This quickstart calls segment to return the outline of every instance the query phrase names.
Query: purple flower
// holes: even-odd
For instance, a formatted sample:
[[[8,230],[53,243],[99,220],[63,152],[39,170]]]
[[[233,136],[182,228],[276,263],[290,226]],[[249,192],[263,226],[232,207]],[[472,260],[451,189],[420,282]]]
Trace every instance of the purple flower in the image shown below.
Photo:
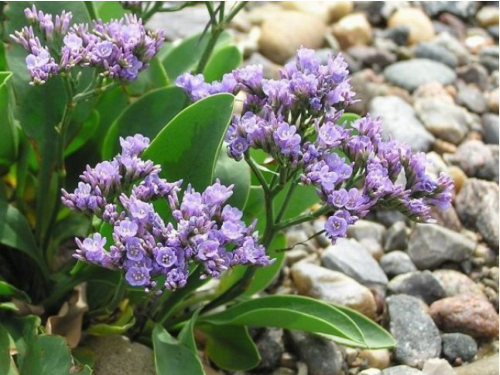
[[[79,249],[77,250],[75,255],[78,259],[85,260],[92,263],[97,263],[101,261],[105,258],[106,254],[104,247],[106,243],[106,238],[104,238],[98,233],[93,233],[92,237],[86,238],[82,243],[78,238],[76,241]]]
[[[167,247],[163,247],[159,249],[155,258],[157,263],[163,267],[168,268],[169,268],[176,264],[177,260],[177,256],[175,251],[171,248]]]
[[[347,229],[347,221],[339,215],[335,214],[335,215],[329,217],[325,224],[325,229],[328,236],[333,239],[344,237],[346,233]]]
[[[288,156],[296,157],[300,150],[300,145],[301,139],[300,135],[296,134],[296,126],[291,126],[286,123],[282,123],[278,128],[274,134],[274,139],[276,143],[280,149],[283,155]]]
[[[219,206],[229,199],[229,198],[233,193],[232,188],[233,190],[234,185],[227,187],[220,184],[220,180],[217,179],[215,184],[208,187],[204,192],[202,196],[204,203],[210,206]]]
[[[212,240],[208,240],[203,242],[198,246],[198,248],[197,255],[199,259],[204,260],[205,260],[216,257],[218,254],[219,247],[220,245],[218,241]]]
[[[139,238],[135,237],[134,237],[127,239],[126,246],[126,252],[127,258],[133,261],[139,261],[143,259],[144,255],[144,249]]]
[[[138,225],[134,222],[127,219],[122,221],[118,224],[118,225],[114,227],[114,232],[121,238],[125,240],[135,236],[137,233],[138,229]]]
[[[150,276],[148,268],[144,267],[132,267],[127,270],[125,277],[128,283],[133,286],[145,286],[149,284],[150,282]]]

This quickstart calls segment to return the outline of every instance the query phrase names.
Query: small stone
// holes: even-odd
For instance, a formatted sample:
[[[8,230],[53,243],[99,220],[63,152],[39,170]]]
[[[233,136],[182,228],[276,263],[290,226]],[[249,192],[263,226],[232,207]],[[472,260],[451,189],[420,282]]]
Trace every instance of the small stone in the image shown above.
[[[443,359],[433,358],[426,361],[423,366],[422,371],[425,375],[456,375],[453,369],[447,361]]]
[[[457,57],[459,65],[469,64],[471,61],[471,57],[469,51],[465,47],[462,42],[448,32],[442,32],[431,41],[436,44],[446,48]]]
[[[400,365],[383,370],[380,375],[422,375],[424,374],[420,371],[411,367],[404,365]]]
[[[499,244],[499,191],[498,184],[476,179],[468,179],[457,196],[456,199],[456,208],[459,216],[463,223],[470,228],[475,228],[480,232],[486,242],[498,250]]]
[[[280,64],[282,64],[296,54],[297,49],[302,46],[308,48],[319,48],[323,45],[326,26],[322,19],[315,16],[294,11],[281,11],[275,13],[273,17],[265,19],[262,26],[262,33],[258,43],[262,54],[274,62]]]
[[[438,207],[431,207],[431,216],[434,221],[435,219],[435,224],[451,230],[457,232],[461,232],[463,228],[459,218],[453,206],[452,206],[447,209],[443,210]]]
[[[364,350],[360,352],[359,357],[365,361],[366,361],[367,366],[374,368],[380,369],[384,369],[390,366],[390,352],[386,349],[380,349],[378,350]]]
[[[349,307],[362,313],[371,318],[375,318],[377,308],[374,297],[370,290],[344,274],[330,270],[326,268],[302,261],[294,265],[291,269],[291,275],[298,292],[300,294]]]
[[[458,78],[462,79],[466,84],[474,84],[483,90],[487,88],[488,82],[488,71],[481,65],[477,63],[472,63],[472,64],[459,67],[456,70]]]
[[[450,52],[445,48],[438,45],[427,42],[423,42],[418,45],[414,52],[416,57],[421,58],[437,61],[446,65],[454,69],[458,65],[458,61],[456,57]]]
[[[370,255],[370,254],[360,243],[353,239],[339,239],[336,244],[331,246],[324,251],[322,258],[322,262],[325,267],[334,271],[342,272],[362,284],[370,287],[385,286],[388,281],[385,274],[378,264]]]
[[[430,306],[429,312],[433,319],[440,328],[447,332],[458,332],[465,333],[477,338],[498,337],[499,329],[499,318],[498,314],[490,302],[472,295],[458,295],[458,296],[446,298],[435,302]]]
[[[347,53],[364,66],[368,67],[379,68],[383,68],[390,64],[395,63],[397,59],[395,55],[389,51],[368,46],[363,46],[360,45],[351,47],[347,51]]]
[[[364,247],[373,258],[378,261],[384,254],[384,252],[382,246],[379,242],[374,239],[370,238],[366,238],[359,241],[362,246]]]
[[[499,8],[495,6],[485,6],[480,9],[476,15],[476,19],[481,26],[484,27],[492,26],[500,24],[499,23]]]
[[[495,157],[495,153],[498,153],[498,148],[493,148],[496,146],[486,145],[478,140],[471,140],[463,143],[459,146],[456,153],[448,158],[449,161],[454,164],[459,166],[469,177],[476,177],[489,180],[498,181],[498,162]]]
[[[347,232],[348,237],[355,238],[358,242],[366,239],[372,239],[381,244],[386,228],[382,225],[373,221],[363,220],[359,220],[353,225],[348,227]]]
[[[159,28],[164,30],[166,40],[173,41],[186,38],[203,31],[210,19],[210,17],[205,7],[201,4],[197,6],[193,6],[174,12],[160,12],[155,14],[148,22],[148,27],[155,30]],[[165,27],[165,25],[169,25],[169,27]]]
[[[404,25],[410,28],[409,43],[411,44],[415,44],[422,41],[429,41],[433,39],[435,35],[432,23],[426,14],[417,8],[399,8],[388,20],[388,27],[392,27]]]
[[[446,1],[434,1],[430,2],[426,2],[422,4],[425,11],[429,16],[434,18],[443,13],[449,13],[454,15],[463,19],[467,19],[468,17],[473,16],[476,10],[475,2],[469,1],[452,2]]]
[[[488,101],[488,107],[490,112],[497,113],[499,112],[499,89],[498,87],[488,93],[487,97]]]
[[[296,331],[289,331],[290,338],[299,356],[307,365],[308,375],[328,375],[340,373],[343,365],[343,357],[341,351],[334,342],[309,333]]]
[[[280,79],[279,71],[282,67],[274,63],[259,53],[254,53],[246,60],[244,65],[262,65],[263,69],[263,77],[269,79]]]
[[[485,66],[490,72],[497,71],[498,71],[499,67],[499,47],[497,46],[492,46],[494,47],[483,48],[479,54],[479,62]]]
[[[371,42],[372,36],[372,31],[371,26],[363,13],[354,13],[344,17],[333,26],[333,34],[340,44],[342,49],[346,49],[353,46],[360,45],[367,45]]]
[[[265,371],[271,370],[277,367],[283,354],[285,349],[283,339],[283,330],[276,328],[266,328],[258,337],[255,341],[261,358],[261,360],[256,370]]]
[[[451,230],[436,225],[428,224],[417,224],[416,228],[410,237],[408,252],[411,259],[419,269],[431,269],[436,267],[445,262],[454,262],[459,263],[470,258],[476,247],[476,243],[468,238]]]
[[[326,23],[330,23],[330,16],[328,10],[328,8],[324,2],[318,1],[309,1],[306,3],[299,1],[283,1],[281,4],[284,9],[296,11],[303,13],[310,14],[316,17],[320,18]]]
[[[449,142],[444,141],[440,139],[436,139],[434,142],[433,146],[433,150],[440,155],[442,155],[448,153],[455,153],[457,149],[457,146]]]
[[[447,169],[446,173],[453,179],[455,186],[455,191],[458,195],[462,187],[467,180],[467,176],[462,169],[456,166],[451,166]]]
[[[449,362],[453,364],[457,363],[457,360],[461,362],[468,362],[472,360],[475,356],[477,354],[478,348],[476,341],[470,336],[465,334],[459,333],[450,333],[441,335],[442,341],[442,351],[443,355]]]
[[[459,88],[458,93],[455,99],[458,104],[465,107],[471,111],[477,113],[481,114],[487,111],[488,104],[483,94],[477,87],[468,85],[469,86],[463,86]]]
[[[388,298],[387,303],[389,319],[389,328],[396,341],[396,345],[393,350],[395,360],[400,363],[415,367],[421,367],[426,360],[435,357],[439,357],[441,350],[441,339],[437,328],[431,318],[422,310],[422,306],[420,300],[411,296],[401,295],[396,295]]]
[[[404,252],[396,250],[384,255],[380,260],[380,265],[386,274],[387,276],[391,277],[412,272],[417,270],[415,266],[408,255]]]
[[[482,290],[480,286],[473,281],[466,275],[457,271],[449,269],[441,269],[433,272],[434,275],[440,283],[443,288],[445,292],[445,297],[451,297],[456,296],[462,294],[471,294],[479,298],[486,299]]]
[[[436,61],[425,59],[411,59],[413,60],[402,61],[388,66],[384,71],[385,78],[390,82],[409,91],[413,91],[423,84],[431,82],[437,82],[443,85],[451,84],[456,78],[455,72],[445,65]]]
[[[499,116],[494,114],[488,114],[483,114],[482,121],[484,133],[484,139],[485,143],[495,145],[499,144]]]
[[[456,375],[498,375],[499,371],[499,357],[498,353],[491,356],[474,362],[463,366],[458,367],[455,369]]]
[[[121,336],[104,336],[100,337],[90,337],[85,341],[84,346],[90,348],[94,354],[94,359],[93,374],[98,375],[134,375],[138,374],[149,375],[155,375],[156,373],[152,349],[144,345],[137,343],[132,343],[127,337]]]
[[[381,369],[371,368],[367,368],[369,369],[365,369],[358,373],[357,375],[380,375],[383,373],[379,370]]]
[[[429,151],[432,145],[434,138],[425,128],[417,118],[413,107],[400,98],[395,96],[377,96],[370,102],[369,111],[374,117],[380,117],[383,124],[383,135],[385,139],[391,137],[397,140],[410,145],[414,151]],[[400,125],[405,123],[405,127]]]
[[[322,2],[327,6],[331,21],[336,21],[346,16],[351,13],[354,8],[354,1],[333,1],[331,2]]]
[[[400,46],[404,46],[407,45],[410,33],[410,29],[408,26],[404,25],[399,25],[387,29],[382,32],[381,36],[390,40]]]
[[[391,294],[405,294],[422,299],[425,303],[430,304],[435,301],[445,297],[445,291],[436,277],[429,271],[415,271],[408,273],[399,275],[392,279],[388,284],[388,289]]]
[[[403,221],[398,221],[391,226],[385,233],[384,238],[384,248],[386,251],[399,250],[405,250],[408,245],[408,229]]]

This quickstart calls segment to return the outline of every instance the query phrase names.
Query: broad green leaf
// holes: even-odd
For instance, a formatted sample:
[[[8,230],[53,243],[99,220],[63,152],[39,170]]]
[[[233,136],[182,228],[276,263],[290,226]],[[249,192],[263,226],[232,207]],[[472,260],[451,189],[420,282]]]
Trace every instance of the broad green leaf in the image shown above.
[[[219,367],[226,370],[235,371],[244,371],[249,370],[257,366],[260,361],[260,355],[253,341],[250,336],[246,327],[242,326],[220,325],[213,325],[207,324],[200,326],[200,329],[207,334],[206,353],[213,362]]]
[[[197,355],[196,351],[194,351],[189,347],[181,343],[173,337],[160,325],[156,325],[153,331],[152,336],[156,371],[158,375],[205,375],[202,365]]]
[[[319,197],[314,186],[307,186],[301,185],[295,182],[291,181],[287,185],[277,196],[274,202],[275,210],[276,214],[282,206],[288,191],[290,184],[296,184],[295,189],[286,209],[283,219],[293,218],[299,215],[312,206],[320,201]]]
[[[274,295],[241,302],[222,312],[199,318],[199,324],[206,323],[217,325],[239,325],[259,327],[277,327],[330,335],[336,341],[345,345],[360,347],[367,347],[361,331],[349,317],[338,309],[331,305],[308,297],[296,296]]]
[[[240,65],[242,61],[242,55],[238,48],[232,45],[222,47],[211,56],[204,71],[205,81],[210,82],[222,79],[223,75],[232,71]]]
[[[339,310],[351,318],[361,331],[364,337],[367,347],[371,349],[381,349],[394,347],[396,343],[393,337],[384,329],[379,325],[364,315],[354,310],[344,306],[333,305]]]
[[[0,281],[0,296],[5,297],[13,297],[23,301],[29,302],[31,301],[29,296],[23,291],[4,281]]]
[[[170,49],[162,61],[170,81],[174,82],[177,77],[183,73],[195,69],[210,39],[210,34],[206,33],[200,40],[200,34],[197,34],[184,40],[179,44]],[[225,31],[219,36],[216,47],[220,47],[228,44],[231,39],[229,32]]]
[[[2,320],[3,327],[8,331],[9,337],[9,351],[17,353],[16,358],[16,362],[20,369],[22,368],[25,356],[26,356],[30,342],[35,336],[39,327],[41,322],[39,316],[30,315],[20,318],[11,318]]]
[[[227,186],[234,184],[233,193],[227,203],[240,209],[244,208],[250,192],[250,169],[247,163],[236,161],[228,156],[226,147],[223,145],[220,151],[217,161],[215,171],[215,178],[219,179],[221,183]]]
[[[10,349],[9,351],[10,344],[10,340],[8,332],[4,326],[0,322],[0,375],[17,375],[19,374],[10,354]]]
[[[345,123],[346,123],[346,127],[349,128],[351,127],[353,122],[361,118],[358,114],[354,113],[347,112],[342,115],[337,122],[338,124],[342,125]]]
[[[113,19],[118,19],[122,17],[126,12],[122,6],[119,1],[97,1],[99,2],[94,2],[96,11],[98,18],[102,19],[105,23]]]
[[[18,144],[19,142],[17,129],[14,124],[12,111],[10,101],[9,83],[12,76],[12,72],[0,72],[0,168],[8,170],[12,163],[16,160],[18,151]]]
[[[0,243],[7,246],[14,248],[23,252],[33,259],[37,263],[41,270],[46,275],[48,275],[48,270],[40,250],[37,245],[26,218],[15,208],[7,203],[6,201],[0,200]]]
[[[100,98],[96,108],[100,115],[100,121],[98,130],[96,132],[94,139],[92,139],[90,143],[95,144],[99,150],[101,150],[107,133],[116,120],[129,105],[129,98],[121,87],[118,87],[104,93]],[[100,154],[95,156],[100,157]]]
[[[96,132],[99,127],[100,118],[99,111],[93,110],[87,120],[83,122],[81,129],[73,140],[69,144],[65,151],[65,155],[66,157],[70,155],[82,147],[93,137],[94,137]]]
[[[234,96],[227,94],[218,94],[199,101],[185,109],[174,118],[157,136],[143,154],[143,158],[152,160],[162,166],[162,176],[170,181],[183,180],[186,186],[189,182],[196,190],[201,190],[212,183],[216,163],[224,137],[232,115],[234,102]]]
[[[100,336],[119,335],[124,333],[134,326],[136,321],[134,315],[133,308],[127,304],[121,314],[115,322],[108,324],[104,323],[100,323],[92,325],[90,327],[87,331],[88,334],[96,336]]]
[[[28,345],[28,349],[23,364],[21,371],[22,374],[39,375],[69,375],[72,364],[70,350],[68,345],[64,338],[60,336],[46,335],[42,335],[32,338]]]
[[[134,82],[126,86],[126,90],[129,96],[138,97],[151,90],[159,88],[164,88],[168,86],[169,82],[164,66],[158,58],[154,57],[150,62],[148,68],[139,74],[138,79]]]
[[[179,342],[189,348],[196,353],[197,349],[194,334],[194,327],[199,315],[201,308],[198,308],[193,315],[186,325],[184,325],[178,336]]]
[[[152,139],[181,111],[185,103],[186,97],[182,89],[175,87],[167,87],[151,91],[143,96],[131,105],[127,107],[111,126],[104,141],[102,151],[103,159],[107,160],[113,158],[119,151],[119,137],[133,136],[138,133],[142,134]]]
[[[244,211],[245,219],[248,219],[249,222],[253,220],[254,218],[261,217],[261,215],[264,211],[265,208],[265,204],[263,188],[260,186],[254,186],[256,185],[250,187],[250,191],[249,195]]]

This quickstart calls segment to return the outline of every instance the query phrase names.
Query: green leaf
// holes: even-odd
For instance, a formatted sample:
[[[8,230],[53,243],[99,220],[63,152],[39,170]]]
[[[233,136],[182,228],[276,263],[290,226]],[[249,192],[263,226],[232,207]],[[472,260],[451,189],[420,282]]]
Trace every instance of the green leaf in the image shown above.
[[[346,345],[366,348],[367,346],[361,331],[351,318],[338,309],[331,305],[308,297],[296,296],[274,295],[241,302],[222,312],[198,319],[200,324],[207,323],[215,325],[239,325],[259,327],[276,327],[299,330],[328,335],[337,342]]]
[[[14,248],[23,252],[33,259],[45,275],[48,275],[48,270],[40,250],[37,245],[26,218],[15,208],[7,203],[6,201],[0,200],[0,243],[7,246]]]
[[[206,98],[190,106],[177,115],[157,136],[143,154],[143,158],[152,160],[162,166],[162,176],[171,181],[183,179],[185,186],[189,183],[196,189],[200,191],[212,183],[215,167],[223,140],[233,112],[234,96],[227,94],[218,94]]]
[[[10,344],[10,340],[8,332],[4,326],[0,322],[0,375],[18,375],[19,373],[16,367],[10,354],[10,349],[9,351]]]
[[[346,124],[347,129],[348,128],[352,127],[352,123],[357,120],[361,118],[358,114],[354,113],[351,113],[347,112],[342,115],[337,122],[338,124],[343,125],[345,122]]]
[[[205,375],[202,365],[197,355],[197,353],[187,346],[181,343],[173,337],[160,325],[156,325],[153,331],[152,336],[156,371],[158,375]]]
[[[264,217],[260,215],[264,212],[265,205],[264,192],[262,186],[250,186],[250,191],[249,195],[244,211],[245,219],[249,222],[258,217]]]
[[[227,186],[234,184],[233,193],[227,203],[240,209],[244,208],[250,192],[250,169],[247,163],[243,162],[239,162],[229,157],[225,146],[224,144],[220,150],[216,165],[215,174],[215,178],[219,179],[221,183]]]
[[[222,79],[223,75],[232,71],[238,67],[242,62],[242,55],[238,48],[232,45],[228,45],[220,48],[217,52],[212,55],[208,62],[204,71],[204,74],[206,82],[218,81]]]
[[[320,201],[319,197],[314,186],[297,185],[290,200],[286,211],[283,217],[284,220],[295,217],[299,215],[312,206]],[[275,202],[274,200],[275,211],[276,213],[280,209],[284,201],[288,191],[290,184],[298,184],[292,181],[287,184],[287,185],[276,197]]]
[[[118,19],[122,17],[126,13],[119,1],[97,1],[99,2],[94,2],[96,11],[98,18],[102,19],[105,22],[107,22],[114,18],[114,19]]]
[[[27,354],[29,344],[36,334],[41,322],[39,317],[33,315],[29,315],[21,318],[13,318],[2,320],[2,323],[4,327],[8,332],[10,340],[10,351],[17,351],[16,362],[19,368],[22,368],[26,354]]]
[[[83,122],[81,130],[79,131],[74,140],[73,139],[67,148],[66,147],[65,153],[65,157],[70,155],[82,147],[94,136],[96,132],[99,127],[100,118],[99,111],[93,110],[87,120]]]
[[[116,321],[116,322],[110,324],[102,323],[91,325],[87,332],[88,334],[96,336],[101,336],[120,335],[124,333],[134,326],[136,321],[134,315],[133,308],[129,305],[127,305],[124,310]]]
[[[29,343],[25,359],[20,373],[34,375],[69,375],[72,364],[71,356],[69,346],[63,337],[50,335],[41,335],[33,338]]]
[[[102,151],[103,159],[112,159],[119,151],[119,137],[131,136],[140,133],[152,139],[181,111],[187,98],[182,89],[175,87],[167,87],[151,91],[143,96],[131,105],[127,107],[111,126],[104,141]]]
[[[367,347],[371,349],[381,349],[394,347],[396,343],[393,337],[384,329],[379,325],[364,315],[354,310],[344,306],[333,305],[339,310],[351,318],[361,331],[364,337]]]
[[[196,322],[198,318],[199,313],[201,310],[201,306],[193,315],[186,325],[185,324],[179,334],[178,338],[179,342],[189,348],[196,353],[197,349],[194,334],[194,327]]]
[[[174,81],[180,75],[185,72],[188,72],[194,69],[198,63],[210,39],[210,35],[207,33],[200,40],[200,34],[197,34],[184,40],[179,44],[171,49],[165,56],[162,62],[170,81]],[[220,47],[228,44],[231,39],[229,32],[225,31],[219,36],[216,47]]]
[[[30,297],[23,291],[4,281],[0,281],[0,296],[7,297],[13,297],[26,302],[31,302]]]
[[[247,328],[243,326],[219,325],[218,326],[208,324],[200,326],[200,329],[207,334],[206,353],[213,362],[219,367],[226,370],[235,371],[244,371],[249,370],[257,366],[261,359],[258,351],[248,332]]]
[[[96,108],[100,115],[100,121],[98,130],[96,132],[94,139],[92,139],[90,143],[95,144],[94,149],[97,145],[97,149],[101,150],[107,133],[116,120],[129,105],[130,105],[128,96],[127,96],[120,86],[109,91],[107,91],[101,96]],[[95,156],[101,157],[100,154]]]
[[[8,169],[17,157],[19,140],[17,130],[14,124],[12,111],[10,101],[10,96],[9,83],[12,76],[12,72],[0,72],[0,167]]]
[[[126,86],[126,90],[129,96],[140,96],[149,91],[155,89],[160,88],[164,88],[169,85],[169,80],[166,71],[160,60],[156,57],[151,60],[147,69],[140,73],[138,79],[134,82]]]

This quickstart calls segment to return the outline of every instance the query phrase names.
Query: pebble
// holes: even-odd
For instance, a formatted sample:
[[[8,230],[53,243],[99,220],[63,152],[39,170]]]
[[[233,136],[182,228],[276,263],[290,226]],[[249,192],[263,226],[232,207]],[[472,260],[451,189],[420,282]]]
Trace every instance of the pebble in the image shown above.
[[[386,139],[390,136],[399,141],[409,144],[414,151],[421,151],[425,152],[430,150],[435,137],[428,132],[416,116],[413,107],[399,97],[395,96],[377,96],[370,102],[369,111],[374,117],[380,117],[383,124],[383,135]],[[404,122],[405,126],[401,126]]]
[[[499,371],[499,357],[498,353],[491,356],[457,368],[455,370],[456,375],[498,375]]]
[[[432,60],[437,61],[446,65],[453,69],[457,67],[458,63],[458,59],[450,52],[445,48],[435,44],[427,42],[421,42],[417,47],[414,52],[416,57],[428,59]]]
[[[488,71],[492,72],[499,69],[499,50],[498,46],[494,46],[494,47],[483,48],[479,54],[479,62],[485,66],[488,70]]]
[[[369,45],[372,39],[372,28],[366,17],[363,13],[355,13],[346,16],[339,20],[333,27],[333,34],[343,49],[358,45]]]
[[[420,375],[424,374],[420,371],[414,368],[404,365],[399,365],[401,366],[397,366],[386,369],[381,372],[380,375]]]
[[[328,375],[340,373],[343,365],[343,356],[341,351],[337,345],[332,341],[309,333],[297,331],[289,331],[289,335],[295,349],[301,358],[307,365],[308,375]]]
[[[458,106],[450,99],[441,97],[442,98],[420,98],[416,100],[414,105],[416,113],[428,131],[437,137],[445,141],[455,144],[459,144],[465,137],[469,130],[469,126],[472,121],[466,110]]]
[[[399,25],[387,29],[382,31],[381,36],[392,41],[398,45],[403,46],[407,45],[410,33],[410,28],[405,25]]]
[[[84,345],[92,350],[94,354],[94,358],[93,375],[134,375],[138,374],[145,375],[155,375],[156,373],[152,349],[144,345],[137,343],[132,343],[127,337],[121,336],[104,336],[100,337],[90,337],[85,341]]]
[[[388,20],[388,27],[393,27],[401,25],[407,26],[410,30],[410,34],[408,40],[409,44],[415,44],[422,41],[429,41],[433,39],[435,35],[432,23],[428,16],[421,10],[417,8],[400,8],[393,14],[392,14]]]
[[[446,360],[438,358],[433,358],[426,361],[423,366],[422,371],[425,375],[455,375],[454,370]]]
[[[443,13],[449,13],[461,18],[465,19],[475,14],[475,4],[470,1],[456,1],[452,2],[446,1],[433,1],[431,2],[426,2],[422,3],[423,8],[428,15],[432,17],[436,17]]]
[[[477,179],[471,178],[464,185],[456,198],[455,205],[459,216],[464,225],[478,230],[488,244],[498,250],[499,244],[499,189],[498,184]]]
[[[383,68],[391,64],[396,62],[397,59],[395,55],[389,51],[373,47],[357,45],[357,46],[350,47],[347,51],[347,53],[364,66],[372,67],[375,69],[379,68]]]
[[[319,48],[323,45],[326,26],[322,19],[309,14],[300,13],[295,11],[281,11],[276,13],[271,17],[265,19],[262,25],[262,32],[259,41],[260,52],[275,63],[282,64],[296,54],[297,49],[301,47],[313,48]]]
[[[490,302],[472,295],[458,295],[458,296],[446,298],[435,302],[430,306],[429,312],[435,322],[443,331],[450,332],[459,332],[468,334],[476,338],[493,338],[498,337],[499,329],[499,316],[495,309]]]
[[[285,350],[283,338],[284,334],[283,330],[278,328],[265,328],[255,341],[261,360],[256,370],[265,371],[271,370],[277,367]]]
[[[357,241],[353,239],[339,239],[335,245],[333,245],[326,249],[322,256],[322,263],[325,267],[334,271],[341,272],[362,284],[369,287],[376,287],[385,286],[388,281],[387,277],[379,265],[366,249],[366,248]]]
[[[398,221],[388,228],[384,235],[384,247],[385,251],[400,250],[405,250],[408,245],[408,229],[403,221]]]
[[[210,19],[210,17],[205,6],[200,5],[198,6],[193,6],[174,12],[164,12],[155,14],[148,23],[148,28],[155,29],[161,28],[165,34],[166,40],[173,41],[190,37],[197,33],[201,33],[205,28]],[[164,25],[170,25],[167,27]]]
[[[463,228],[459,218],[453,206],[450,206],[447,210],[443,210],[437,207],[431,207],[431,217],[435,220],[437,225],[441,226],[456,232],[461,232]]]
[[[437,328],[431,318],[423,311],[421,301],[414,297],[403,295],[394,295],[387,299],[390,332],[394,337],[396,341],[396,345],[393,350],[395,360],[399,363],[414,367],[421,367],[427,359],[439,357],[441,350],[441,339]]]
[[[360,241],[368,239],[372,239],[381,244],[386,228],[382,225],[373,221],[365,220],[358,220],[355,224],[347,228],[347,236],[355,239],[358,241]]]
[[[494,157],[498,152],[498,145],[485,145],[482,141],[476,140],[470,140],[461,144],[454,155],[448,157],[448,161],[458,166],[470,177],[476,177],[488,180],[498,181],[498,157]]]
[[[457,95],[455,99],[458,104],[465,107],[469,110],[476,113],[481,114],[487,111],[488,107],[488,104],[485,97],[481,91],[475,86],[467,85],[459,88]]]
[[[437,37],[433,39],[433,43],[441,46],[446,48],[458,58],[459,65],[463,65],[471,63],[471,56],[469,52],[462,42],[458,40],[448,32],[441,32]]]
[[[462,66],[457,68],[456,71],[458,78],[462,80],[468,84],[474,84],[483,90],[487,88],[488,82],[488,72],[485,67],[477,63],[473,63],[468,65]]]
[[[384,75],[387,80],[395,85],[403,88],[409,91],[413,91],[423,84],[431,82],[437,82],[443,85],[451,84],[456,78],[455,72],[447,66],[439,62],[427,59],[411,59],[413,60],[402,61],[388,66],[384,71]]]
[[[349,307],[362,313],[371,318],[375,318],[377,308],[374,297],[370,290],[351,278],[341,273],[303,261],[295,264],[291,269],[291,275],[299,294],[305,295],[325,301],[334,303]]]
[[[256,52],[251,55],[245,62],[244,65],[262,65],[263,69],[263,77],[269,79],[280,79],[280,75],[279,73],[281,66],[274,63],[261,54]]]
[[[465,334],[459,333],[449,333],[441,335],[442,341],[442,351],[443,357],[447,359],[450,363],[454,364],[464,362],[468,362],[472,360],[477,354],[478,348],[476,341],[470,336]]]
[[[445,297],[451,297],[456,296],[462,294],[471,294],[477,296],[475,297],[486,299],[482,291],[481,287],[472,280],[466,275],[462,273],[455,270],[447,269],[441,269],[439,270],[435,270],[433,273],[436,278],[440,283],[445,292]]]
[[[488,103],[488,108],[490,112],[497,113],[499,112],[499,89],[498,87],[488,93],[487,97]]]
[[[445,292],[439,281],[431,272],[426,270],[427,271],[414,271],[409,273],[401,274],[393,278],[388,284],[388,289],[391,294],[405,294],[422,299],[425,303],[429,304],[444,297],[445,296]]]
[[[380,265],[381,267],[388,277],[391,277],[412,272],[417,270],[407,253],[400,251],[396,250],[384,255],[380,260]]]
[[[380,369],[384,369],[390,366],[390,354],[389,350],[385,349],[380,349],[378,350],[364,350],[359,353],[359,358],[363,359],[367,366],[374,368]]]
[[[430,269],[435,268],[445,262],[452,262],[459,263],[470,258],[476,247],[476,243],[463,235],[446,228],[431,224],[417,224],[415,229],[410,238],[408,252],[410,257],[418,269]]]
[[[492,144],[494,145],[499,144],[499,115],[487,113],[482,116],[482,120],[484,135],[484,141],[488,144]]]
[[[463,171],[462,169],[456,166],[451,166],[447,168],[446,173],[453,179],[455,186],[455,192],[458,193],[461,189],[463,185],[467,180],[467,176]]]
[[[484,6],[477,12],[476,17],[477,22],[483,27],[494,26],[499,24],[499,8],[496,6]]]

